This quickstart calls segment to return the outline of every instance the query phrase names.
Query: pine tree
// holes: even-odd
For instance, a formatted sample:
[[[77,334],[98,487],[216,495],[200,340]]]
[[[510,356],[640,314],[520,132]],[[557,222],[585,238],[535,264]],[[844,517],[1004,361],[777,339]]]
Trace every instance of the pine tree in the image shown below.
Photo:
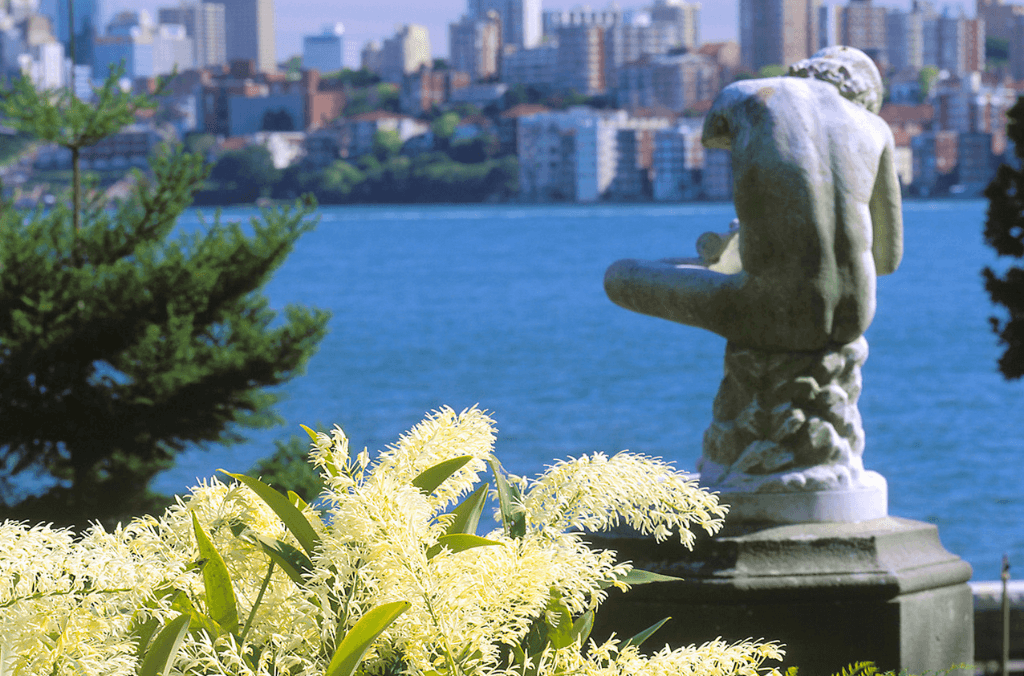
[[[994,248],[999,256],[1007,256],[1018,259],[1024,258],[1024,168],[1014,168],[1004,164],[999,169],[996,176],[985,192],[989,205],[984,235],[988,244]],[[1024,268],[1010,265],[1004,274],[1000,275],[989,267],[984,268],[985,287],[993,302],[1006,308],[1010,317],[1002,320],[996,317],[991,317],[992,326],[1006,349],[999,361],[999,367],[1006,379],[1018,379],[1024,376]],[[1014,143],[1017,160],[1024,161],[1024,98],[1020,98],[1008,112],[1007,136]]]
[[[243,428],[273,424],[276,395],[266,389],[299,374],[326,332],[327,312],[289,306],[279,318],[259,290],[288,255],[299,236],[314,227],[312,199],[284,209],[264,209],[246,225],[222,222],[219,215],[192,232],[175,232],[176,222],[209,172],[200,156],[165,147],[150,157],[148,173],[134,172],[135,185],[129,198],[110,203],[92,182],[73,186],[71,203],[62,198],[51,210],[16,211],[9,202],[0,203],[0,489],[0,516],[81,526],[91,519],[109,522],[153,507],[157,498],[147,488],[154,474],[173,465],[175,455],[188,446],[241,441]],[[120,131],[150,100],[120,91],[116,71],[97,92],[95,105],[77,99],[68,92],[39,92],[23,77],[0,93],[0,111],[6,124],[71,149],[77,175],[78,150]],[[17,476],[33,473],[57,482],[47,493],[14,503],[10,492]]]

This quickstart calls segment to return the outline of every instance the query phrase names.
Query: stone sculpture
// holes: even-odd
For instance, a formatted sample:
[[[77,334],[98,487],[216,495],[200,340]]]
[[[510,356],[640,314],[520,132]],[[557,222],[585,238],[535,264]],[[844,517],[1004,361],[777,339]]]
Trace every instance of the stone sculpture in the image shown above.
[[[850,47],[830,47],[791,67],[786,77],[740,81],[725,88],[714,101],[703,128],[704,146],[731,149],[737,222],[727,235],[704,234],[698,241],[699,259],[624,260],[614,263],[605,274],[605,288],[611,300],[627,309],[710,330],[728,339],[724,378],[714,404],[714,420],[704,436],[701,483],[722,492],[724,501],[733,505],[733,518],[774,521],[858,521],[887,514],[885,478],[863,469],[864,435],[856,403],[860,390],[860,367],[868,353],[863,335],[875,313],[876,275],[894,272],[902,256],[901,194],[893,162],[894,144],[890,129],[879,116],[883,87],[877,68],[865,54]]]

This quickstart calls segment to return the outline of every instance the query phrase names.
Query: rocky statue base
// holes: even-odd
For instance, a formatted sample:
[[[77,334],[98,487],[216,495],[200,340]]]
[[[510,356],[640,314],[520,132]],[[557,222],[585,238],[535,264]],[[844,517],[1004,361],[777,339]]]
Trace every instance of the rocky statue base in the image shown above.
[[[594,636],[600,640],[613,632],[624,640],[666,617],[672,617],[644,646],[649,651],[668,643],[675,647],[702,643],[720,637],[729,642],[750,638],[776,640],[786,645],[785,666],[796,666],[805,674],[833,674],[852,662],[871,660],[882,670],[907,670],[915,674],[946,670],[955,665],[969,665],[973,659],[973,600],[968,584],[970,565],[942,548],[935,525],[900,518],[889,517],[857,523],[817,523],[759,527],[726,526],[724,533],[700,539],[692,552],[673,541],[657,545],[652,540],[628,534],[591,534],[593,545],[618,551],[618,560],[631,560],[638,567],[682,579],[638,586],[625,593],[613,591],[597,615]],[[971,668],[953,669],[953,674],[974,674]]]
[[[714,403],[713,421],[704,436],[703,456],[698,464],[701,485],[719,493],[723,502],[730,505],[729,521],[777,523],[858,522],[887,516],[887,484],[880,474],[863,469],[864,433],[857,404],[862,385],[861,368],[868,355],[867,341],[862,337],[850,343],[812,352],[771,352],[728,344],[725,357],[724,376]]]

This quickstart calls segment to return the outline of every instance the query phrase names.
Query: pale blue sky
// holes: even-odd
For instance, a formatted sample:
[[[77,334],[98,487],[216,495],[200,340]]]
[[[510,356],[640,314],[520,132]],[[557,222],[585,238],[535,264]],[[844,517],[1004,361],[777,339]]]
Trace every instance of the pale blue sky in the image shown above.
[[[342,22],[346,29],[346,66],[357,66],[359,49],[367,40],[384,38],[393,33],[396,24],[417,23],[428,27],[434,56],[447,56],[447,25],[457,20],[465,10],[466,0],[379,0],[342,3],[336,0],[275,0],[277,53],[279,61],[302,52],[302,36],[320,32],[322,24]],[[702,40],[707,41],[737,39],[738,0],[710,0],[702,3]],[[177,0],[101,0],[108,17],[116,11],[131,8],[148,9],[155,17],[156,7],[176,5]],[[968,16],[974,16],[974,2],[970,0],[944,3],[940,0],[935,2],[937,9],[947,5],[955,10],[962,6]],[[582,3],[577,0],[543,0],[545,9],[569,9]],[[912,0],[891,0],[877,3],[883,6],[909,8]],[[649,0],[619,0],[619,5],[624,8],[651,4]],[[594,7],[604,7],[607,1],[589,3]],[[845,4],[834,0],[825,0],[830,4]]]

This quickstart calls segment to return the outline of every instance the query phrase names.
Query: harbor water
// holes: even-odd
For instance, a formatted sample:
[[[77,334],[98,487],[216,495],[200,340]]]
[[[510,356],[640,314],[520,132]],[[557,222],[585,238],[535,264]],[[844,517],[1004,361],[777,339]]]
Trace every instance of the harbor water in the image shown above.
[[[355,448],[382,449],[431,410],[446,404],[458,410],[475,405],[491,412],[498,425],[497,455],[511,472],[534,475],[553,460],[598,451],[612,453],[625,449],[666,458],[685,470],[694,470],[722,371],[724,340],[707,332],[626,311],[609,302],[601,286],[605,268],[616,259],[691,256],[700,233],[725,230],[734,215],[732,204],[321,207],[317,229],[306,235],[266,289],[275,309],[294,302],[332,310],[330,332],[304,374],[281,388],[283,427],[250,433],[246,444],[185,452],[176,467],[157,478],[155,489],[179,493],[219,467],[242,472],[274,450],[273,441],[302,433],[299,424],[343,427]],[[997,579],[1002,553],[1024,566],[1024,381],[1005,382],[995,366],[1001,350],[987,318],[998,313],[983,289],[982,267],[1004,265],[982,241],[985,201],[916,201],[904,203],[905,257],[897,273],[878,279],[878,312],[867,334],[870,347],[860,405],[867,437],[864,464],[888,479],[890,514],[936,523],[945,547],[974,565],[976,579]],[[226,209],[222,217],[248,219],[252,209]],[[196,227],[198,215],[189,211],[181,226]]]

